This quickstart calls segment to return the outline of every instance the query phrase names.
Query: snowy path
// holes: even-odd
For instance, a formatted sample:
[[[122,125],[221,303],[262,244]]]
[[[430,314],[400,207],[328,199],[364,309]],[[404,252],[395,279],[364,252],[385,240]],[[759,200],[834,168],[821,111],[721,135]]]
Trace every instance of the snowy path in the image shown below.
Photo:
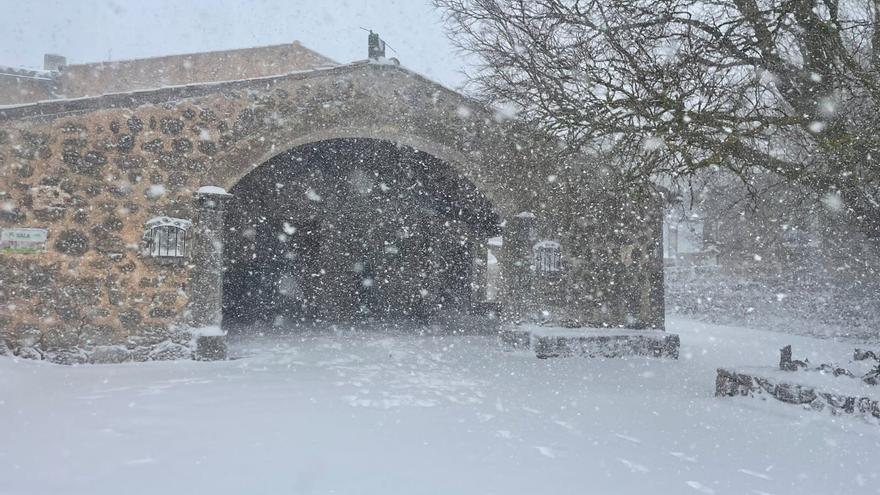
[[[0,494],[232,493],[443,494],[733,494],[880,493],[880,427],[853,418],[837,418],[774,403],[712,397],[717,366],[772,364],[781,345],[792,342],[798,356],[812,351],[811,360],[839,359],[852,351],[853,344],[674,320],[668,326],[682,336],[682,360],[538,360],[526,354],[504,352],[495,339],[482,336],[436,337],[366,333],[324,334],[240,340],[232,352],[245,358],[219,363],[174,362],[72,367],[0,358]]]

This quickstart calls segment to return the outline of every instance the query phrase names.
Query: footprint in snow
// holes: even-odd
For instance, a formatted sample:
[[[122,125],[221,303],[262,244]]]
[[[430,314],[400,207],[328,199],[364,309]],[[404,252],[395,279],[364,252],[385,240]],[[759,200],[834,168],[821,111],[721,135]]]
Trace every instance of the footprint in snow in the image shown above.
[[[637,438],[626,435],[620,434],[615,433],[615,436],[624,440],[626,440],[633,443],[640,444],[641,440]]]
[[[551,448],[544,446],[535,446],[535,447],[539,452],[542,455],[549,458],[556,458],[556,454]]]
[[[714,490],[696,481],[687,481],[686,484],[691,488],[701,493],[712,495],[716,492]]]
[[[621,458],[616,459],[630,469],[634,473],[638,472],[645,473],[649,472],[651,470],[646,467],[642,465],[632,461]]]
[[[492,420],[495,416],[496,415],[484,413],[478,413],[477,415],[478,419],[481,423],[486,422]]]
[[[681,452],[669,452],[669,455],[671,455],[678,458],[692,463],[696,463],[697,461],[695,457],[688,456],[685,454]]]
[[[574,426],[567,422],[560,420],[554,420],[553,422],[559,426],[569,430],[574,430]]]
[[[751,476],[762,479],[767,480],[771,480],[773,479],[769,476],[765,474],[750,470],[746,469],[739,469],[738,472]]]

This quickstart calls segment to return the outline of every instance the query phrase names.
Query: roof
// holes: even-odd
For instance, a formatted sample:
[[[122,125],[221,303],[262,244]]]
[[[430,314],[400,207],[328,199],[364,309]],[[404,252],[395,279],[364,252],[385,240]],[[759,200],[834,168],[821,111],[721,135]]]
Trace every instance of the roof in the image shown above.
[[[57,72],[40,70],[20,68],[16,68],[0,65],[0,76],[47,80],[52,80]]]
[[[66,65],[55,71],[42,71],[6,68],[0,67],[0,104],[26,104],[48,99],[66,99],[156,89],[171,86],[177,86],[274,76],[300,71],[339,66],[337,62],[295,41],[289,44],[161,56],[136,59]],[[52,86],[43,92],[22,95],[16,81],[51,82]]]
[[[158,55],[156,56],[97,62],[90,62],[64,65],[64,69],[82,67],[108,66],[109,65],[153,61],[169,61],[180,58],[184,58],[203,55],[243,54],[260,50],[266,50],[289,47],[294,47],[326,60],[329,65],[340,65],[340,64],[314,50],[304,46],[299,40],[295,40],[288,44],[280,44],[251,47],[237,48],[225,50],[213,50],[202,52],[191,52],[179,54]]]

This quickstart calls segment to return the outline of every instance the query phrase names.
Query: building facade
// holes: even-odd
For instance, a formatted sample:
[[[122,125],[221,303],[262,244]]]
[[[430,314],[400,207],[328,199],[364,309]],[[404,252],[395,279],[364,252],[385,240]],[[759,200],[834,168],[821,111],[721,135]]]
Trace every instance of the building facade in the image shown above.
[[[432,307],[455,304],[458,312],[484,303],[489,241],[501,235],[504,247],[492,247],[500,273],[495,283],[503,319],[511,324],[538,318],[573,326],[663,329],[662,207],[656,195],[616,196],[585,178],[587,163],[556,158],[555,143],[466,97],[383,59],[338,65],[298,45],[166,58],[163,80],[150,82],[138,78],[159,59],[60,70],[55,77],[60,91],[101,95],[0,107],[0,224],[4,238],[0,258],[0,351],[65,363],[160,359],[193,356],[221,357],[223,318],[246,303],[248,287],[236,286],[237,275],[255,270],[260,258],[289,274],[285,279],[254,278],[254,290],[282,292],[304,305],[304,317],[357,317],[362,306],[374,318],[409,309],[429,315]],[[322,287],[337,287],[322,299]]]

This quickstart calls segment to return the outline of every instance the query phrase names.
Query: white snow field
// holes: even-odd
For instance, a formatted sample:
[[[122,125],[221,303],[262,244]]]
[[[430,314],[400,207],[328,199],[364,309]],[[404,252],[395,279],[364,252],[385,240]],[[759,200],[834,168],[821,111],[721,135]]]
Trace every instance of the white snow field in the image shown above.
[[[855,344],[670,319],[668,327],[682,336],[682,359],[674,361],[641,358],[609,360],[575,358],[540,360],[526,353],[505,352],[494,336],[422,336],[400,331],[327,331],[295,336],[255,337],[233,341],[231,351],[242,358],[223,362],[159,362],[69,367],[0,357],[0,493],[7,494],[660,494],[880,494],[880,426],[869,420],[810,411],[772,401],[714,398],[715,367],[775,364],[780,346],[792,343],[796,357],[809,356],[814,363],[850,355]]]

